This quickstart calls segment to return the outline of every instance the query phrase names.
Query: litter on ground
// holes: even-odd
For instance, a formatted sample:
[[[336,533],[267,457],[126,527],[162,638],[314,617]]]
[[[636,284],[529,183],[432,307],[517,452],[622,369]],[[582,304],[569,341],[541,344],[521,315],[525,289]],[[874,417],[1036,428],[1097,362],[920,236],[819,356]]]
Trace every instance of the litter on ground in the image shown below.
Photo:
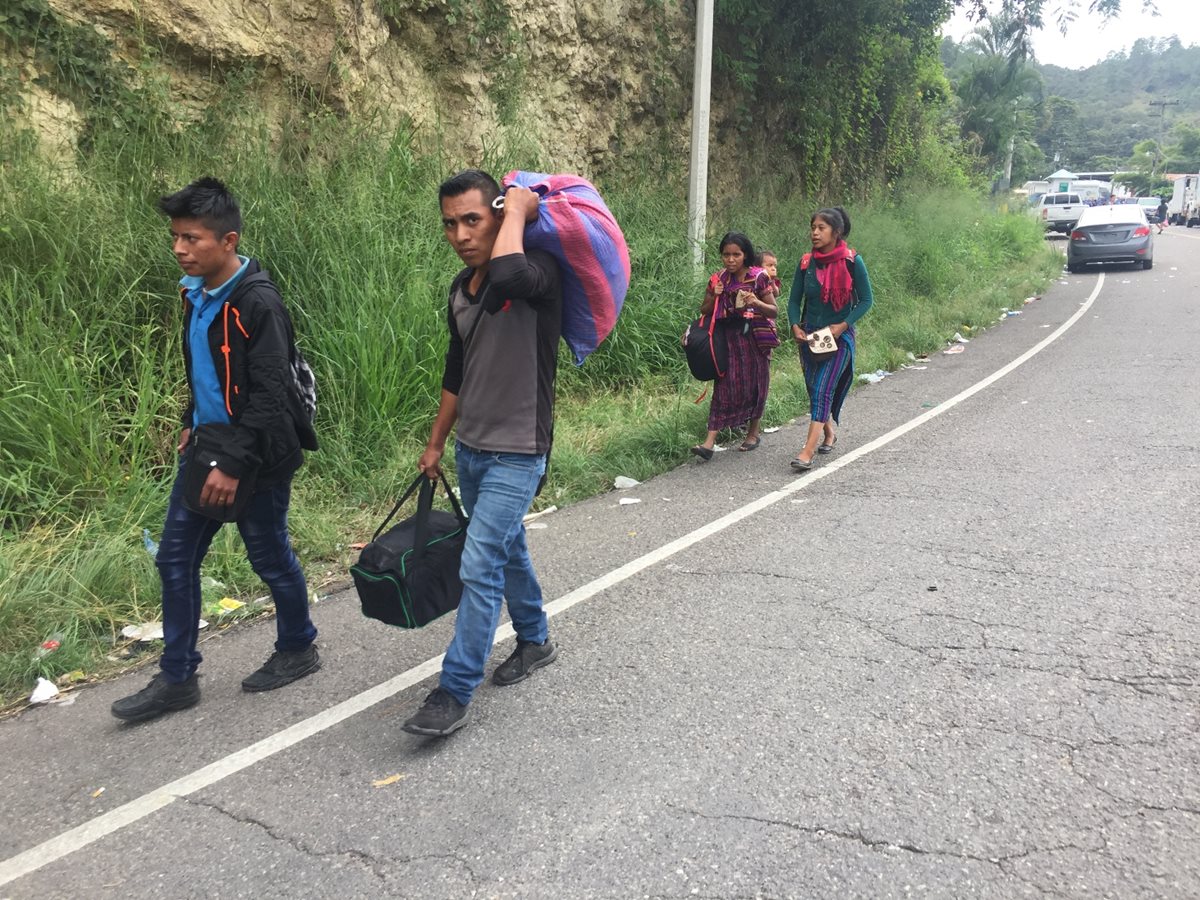
[[[944,350],[943,353],[948,354],[955,354],[964,352],[965,348],[962,344],[955,344]]]
[[[58,696],[60,692],[58,687],[53,683],[44,678],[39,677],[35,687],[29,698],[30,705],[37,705],[46,703]]]
[[[617,476],[614,480],[614,487],[617,489],[627,489],[637,486],[641,483],[635,479],[623,475],[621,476]]]
[[[529,514],[524,517],[523,521],[527,523],[536,519],[542,516],[548,515],[557,511],[557,505],[552,505],[538,512]]]
[[[961,333],[956,332],[952,340],[954,343],[963,344],[969,343],[969,339],[963,337]]]
[[[529,524],[525,526],[527,530],[535,530],[548,529],[549,526],[546,523],[540,522],[529,523]]]
[[[408,774],[394,774],[381,779],[372,781],[372,786],[376,788],[384,787],[398,782],[408,777]]]
[[[774,426],[776,427],[764,428],[762,429],[762,433],[770,434],[771,433],[776,433],[782,429],[778,426]]]
[[[163,630],[162,623],[158,622],[151,622],[138,625],[128,625],[123,628],[121,632],[121,636],[128,639],[144,642],[163,638]]]
[[[858,376],[859,381],[872,384],[880,382],[891,373],[881,369],[871,373],[865,373]]]
[[[640,498],[622,497],[619,501],[619,505],[628,505],[637,504],[641,502]]]

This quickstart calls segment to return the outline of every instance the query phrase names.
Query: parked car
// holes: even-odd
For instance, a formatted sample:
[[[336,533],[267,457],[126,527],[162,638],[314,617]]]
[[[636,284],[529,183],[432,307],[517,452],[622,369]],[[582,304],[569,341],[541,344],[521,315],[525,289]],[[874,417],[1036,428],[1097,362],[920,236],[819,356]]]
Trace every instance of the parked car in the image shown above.
[[[1086,207],[1078,193],[1066,192],[1052,192],[1043,195],[1034,211],[1047,231],[1055,231],[1063,233],[1069,233]]]
[[[1160,219],[1157,211],[1162,201],[1157,197],[1139,197],[1135,203],[1144,210],[1149,224],[1157,224]]]
[[[1141,206],[1133,204],[1087,207],[1071,232],[1067,248],[1067,269],[1072,272],[1081,272],[1086,265],[1102,263],[1118,263],[1139,265],[1145,270],[1153,267],[1153,231]]]

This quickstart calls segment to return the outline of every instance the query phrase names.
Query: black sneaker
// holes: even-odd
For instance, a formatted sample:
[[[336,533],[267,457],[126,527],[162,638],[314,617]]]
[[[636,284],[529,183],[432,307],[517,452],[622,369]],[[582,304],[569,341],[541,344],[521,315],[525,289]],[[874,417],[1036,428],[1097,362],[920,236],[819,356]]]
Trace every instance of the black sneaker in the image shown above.
[[[548,638],[543,644],[519,641],[516,648],[509,658],[495,669],[492,679],[495,684],[505,686],[516,684],[526,679],[535,670],[551,663],[557,658],[557,648]]]
[[[404,731],[413,734],[429,736],[447,736],[468,722],[468,707],[461,703],[448,692],[439,687],[430,693],[418,711],[401,726]]]
[[[275,651],[262,667],[242,681],[242,689],[248,692],[260,692],[274,690],[310,674],[321,668],[316,644],[311,644],[304,651]]]
[[[114,702],[111,707],[111,711],[114,716],[126,722],[135,722],[151,719],[166,712],[188,708],[199,702],[200,694],[197,675],[193,674],[190,678],[181,683],[169,683],[160,671],[143,690]]]

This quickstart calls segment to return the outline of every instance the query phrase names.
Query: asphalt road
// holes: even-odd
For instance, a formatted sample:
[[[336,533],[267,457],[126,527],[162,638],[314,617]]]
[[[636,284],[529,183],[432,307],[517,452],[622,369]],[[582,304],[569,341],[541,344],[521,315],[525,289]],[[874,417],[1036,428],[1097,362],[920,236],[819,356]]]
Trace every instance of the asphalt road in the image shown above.
[[[517,687],[480,689],[469,726],[445,741],[412,738],[398,727],[429,689],[453,622],[405,633],[361,618],[353,594],[336,595],[315,608],[325,668],[315,676],[270,695],[243,695],[237,683],[268,655],[274,627],[266,622],[205,643],[201,705],[139,726],[121,726],[107,712],[111,701],[143,686],[145,671],[81,692],[74,705],[37,709],[0,724],[0,897],[808,898],[821,897],[1195,897],[1200,895],[1200,775],[1197,450],[1200,445],[1200,233],[1175,228],[1158,239],[1155,269],[1070,276],[964,348],[855,392],[847,403],[838,451],[805,476],[787,469],[804,424],[768,435],[756,453],[731,452],[547,516],[529,538],[551,607],[560,660]]]

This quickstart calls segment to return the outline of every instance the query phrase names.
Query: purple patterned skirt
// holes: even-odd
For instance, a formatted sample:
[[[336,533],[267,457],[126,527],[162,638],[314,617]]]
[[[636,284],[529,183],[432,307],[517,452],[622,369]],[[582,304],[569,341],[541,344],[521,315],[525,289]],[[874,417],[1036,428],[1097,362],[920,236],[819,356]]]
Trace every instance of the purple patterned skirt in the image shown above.
[[[759,349],[753,332],[743,333],[742,323],[723,328],[728,344],[728,365],[725,377],[717,380],[713,392],[707,429],[713,431],[738,427],[763,415],[769,387],[770,371],[770,357]]]

